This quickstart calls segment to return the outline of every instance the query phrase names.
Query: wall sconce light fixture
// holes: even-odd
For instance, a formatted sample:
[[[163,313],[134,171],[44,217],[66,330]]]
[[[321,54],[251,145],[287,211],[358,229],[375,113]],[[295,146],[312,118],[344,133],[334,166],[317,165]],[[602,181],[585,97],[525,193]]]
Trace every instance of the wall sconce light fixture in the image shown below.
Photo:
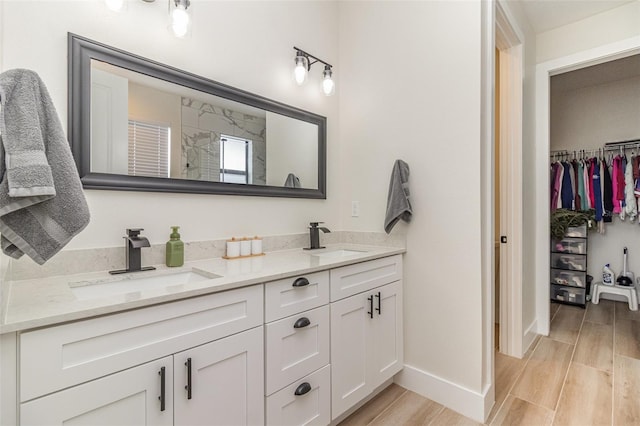
[[[183,38],[188,35],[191,29],[191,12],[188,8],[192,5],[190,0],[168,0],[170,22],[169,27],[173,34],[178,37]],[[104,0],[105,5],[108,9],[116,12],[120,12],[126,9],[127,0]],[[147,3],[152,3],[156,0],[141,0]]]
[[[294,77],[297,84],[301,85],[305,82],[308,71],[310,71],[311,67],[314,63],[319,62],[325,65],[323,73],[322,89],[325,95],[329,96],[333,94],[335,90],[335,83],[333,79],[332,65],[294,46],[296,53],[295,60]]]

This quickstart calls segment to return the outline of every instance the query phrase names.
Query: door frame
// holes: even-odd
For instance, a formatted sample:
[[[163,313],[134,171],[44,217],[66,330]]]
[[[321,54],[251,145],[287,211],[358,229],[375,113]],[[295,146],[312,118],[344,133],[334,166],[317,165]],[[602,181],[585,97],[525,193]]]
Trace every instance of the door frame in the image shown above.
[[[522,359],[523,352],[522,297],[522,242],[523,210],[522,177],[523,103],[524,36],[508,9],[502,2],[496,2],[496,30],[495,43],[500,53],[499,59],[500,75],[499,85],[500,129],[499,137],[500,155],[500,235],[507,236],[507,243],[500,243],[500,329],[499,352]]]
[[[549,202],[550,197],[549,178],[550,124],[550,78],[555,75],[629,56],[640,53],[640,35],[623,40],[576,53],[538,64],[536,68],[536,93],[535,98],[536,108],[535,187],[535,215],[536,219],[535,246],[536,315],[538,327],[537,334],[548,335],[550,327],[549,273],[550,263],[549,255],[550,249],[549,224],[550,219]]]

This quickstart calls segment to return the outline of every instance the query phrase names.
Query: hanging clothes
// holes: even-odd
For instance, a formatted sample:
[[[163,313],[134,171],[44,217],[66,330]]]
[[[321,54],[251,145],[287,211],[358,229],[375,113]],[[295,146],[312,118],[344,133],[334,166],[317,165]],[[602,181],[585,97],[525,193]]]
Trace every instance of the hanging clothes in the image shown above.
[[[581,160],[577,162],[578,164],[578,169],[577,173],[578,181],[579,205],[580,210],[588,210],[588,204],[585,190],[584,171],[584,161]]]
[[[627,161],[625,169],[625,211],[628,216],[629,221],[633,222],[636,218],[638,214],[638,209],[634,191],[635,187],[633,180],[633,168],[632,161]]]
[[[602,221],[603,210],[602,207],[602,196],[600,180],[600,168],[599,163],[597,158],[592,158],[592,181],[594,199],[595,213],[595,218],[596,222]]]
[[[562,165],[564,171],[563,176],[561,193],[562,203],[562,208],[567,209],[572,209],[573,203],[573,191],[571,181],[571,167],[568,162],[564,162]]]
[[[610,173],[609,168],[603,160],[603,176],[602,176],[604,185],[603,198],[604,207],[603,220],[605,222],[612,222],[613,216],[613,194],[611,174]]]
[[[618,184],[619,180],[618,177],[620,166],[621,160],[619,156],[618,156],[613,159],[612,164],[612,192],[613,214],[620,214],[620,202],[618,198]]]
[[[574,159],[571,163],[572,169],[572,175],[575,179],[574,180],[574,203],[573,210],[581,210],[581,196],[579,190],[581,176],[579,173],[579,168],[578,161]]]
[[[557,205],[559,196],[559,182],[561,165],[557,162],[553,162],[551,166],[550,189],[551,200],[550,201],[551,212],[553,212],[557,209]]]

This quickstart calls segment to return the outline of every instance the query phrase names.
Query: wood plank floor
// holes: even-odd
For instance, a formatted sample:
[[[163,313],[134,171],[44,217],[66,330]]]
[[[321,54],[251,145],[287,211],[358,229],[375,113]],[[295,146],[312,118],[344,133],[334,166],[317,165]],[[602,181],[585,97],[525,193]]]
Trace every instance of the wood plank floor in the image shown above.
[[[551,303],[551,329],[549,337],[539,337],[523,359],[512,358],[496,352],[495,359],[495,404],[486,425],[529,425],[533,426],[552,425],[640,425],[640,311],[631,312],[626,303],[600,299],[599,305],[589,304],[586,309]],[[371,425],[480,425],[478,423],[415,393],[393,384],[342,422],[340,426]]]

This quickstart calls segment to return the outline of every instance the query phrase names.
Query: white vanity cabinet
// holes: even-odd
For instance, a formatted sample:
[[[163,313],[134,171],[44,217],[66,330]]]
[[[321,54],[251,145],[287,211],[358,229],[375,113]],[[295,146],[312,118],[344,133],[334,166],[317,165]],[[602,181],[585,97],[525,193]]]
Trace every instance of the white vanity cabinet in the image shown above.
[[[403,365],[402,299],[402,255],[393,255],[278,280],[96,317],[15,333],[7,340],[14,349],[0,353],[2,366],[10,366],[16,393],[3,406],[17,407],[9,416],[1,417],[0,423],[25,426],[40,425],[108,426],[125,425],[145,426],[290,425],[326,425],[343,417],[401,369]]]
[[[263,380],[263,286],[257,285],[239,289],[27,332],[20,333],[20,424],[75,425],[198,425],[231,425],[264,424]],[[184,387],[191,384],[191,400]],[[189,377],[187,360],[191,360]]]
[[[331,303],[331,354],[332,398],[332,419],[335,419],[366,397],[378,387],[402,369],[403,364],[402,291],[402,261],[400,255],[348,266],[331,271],[331,294],[336,300]],[[364,291],[339,300],[342,295],[351,293],[350,288],[358,288]]]

